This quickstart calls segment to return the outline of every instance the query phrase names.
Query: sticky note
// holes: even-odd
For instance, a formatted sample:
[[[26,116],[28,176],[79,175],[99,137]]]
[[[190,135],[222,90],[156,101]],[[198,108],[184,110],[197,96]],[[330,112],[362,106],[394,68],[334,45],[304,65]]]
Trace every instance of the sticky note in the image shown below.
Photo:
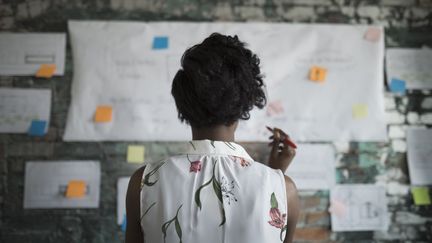
[[[98,123],[107,122],[111,122],[112,120],[112,107],[110,106],[98,106],[96,110],[95,117],[94,116],[94,121]]]
[[[153,40],[153,49],[167,49],[169,45],[169,40],[167,36],[155,36]]]
[[[381,30],[378,28],[374,27],[370,27],[365,33],[364,35],[364,39],[371,42],[376,42],[380,39],[381,35]]]
[[[352,115],[354,119],[362,119],[368,116],[368,106],[364,104],[354,104],[352,108]]]
[[[47,122],[43,120],[33,120],[31,123],[30,128],[29,126],[28,134],[32,136],[44,136],[45,134],[46,126]]]
[[[51,78],[54,74],[56,70],[56,65],[54,64],[42,64],[38,70],[36,74],[36,77],[45,78]]]
[[[127,223],[126,218],[126,214],[124,214],[123,220],[121,226],[121,230],[124,232],[126,232],[126,225]]]
[[[143,163],[144,161],[144,159],[145,147],[140,145],[130,145],[128,146],[127,157],[127,161],[130,163]]]
[[[283,113],[284,111],[283,105],[281,101],[279,100],[270,102],[269,103],[267,107],[267,115],[270,116],[271,116]]]
[[[391,92],[396,93],[403,94],[401,95],[405,94],[406,90],[406,82],[403,80],[392,78],[390,82],[389,88]]]
[[[84,197],[84,196],[86,193],[86,182],[81,180],[72,180],[70,181],[69,181],[66,192],[66,197],[69,198],[77,198]]]
[[[411,189],[411,191],[413,196],[414,202],[417,205],[430,205],[431,203],[431,201],[429,193],[429,188],[427,187],[415,187]]]
[[[309,80],[317,82],[322,83],[325,81],[327,72],[327,69],[323,68],[324,67],[312,66],[309,73]]]
[[[333,214],[338,217],[344,217],[346,215],[347,211],[347,206],[342,202],[338,200],[335,199],[331,201],[331,206],[330,204],[329,212]]]

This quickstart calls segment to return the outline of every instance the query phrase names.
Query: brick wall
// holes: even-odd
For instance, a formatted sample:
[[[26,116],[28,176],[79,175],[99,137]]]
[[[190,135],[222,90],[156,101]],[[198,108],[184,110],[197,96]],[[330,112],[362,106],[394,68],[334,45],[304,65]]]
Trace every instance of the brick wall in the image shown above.
[[[64,143],[61,139],[65,126],[65,121],[69,102],[72,71],[71,55],[68,50],[65,76],[44,80],[31,77],[0,77],[0,86],[50,88],[53,92],[51,123],[47,137],[41,138],[31,138],[24,135],[0,135],[0,242],[123,242],[123,235],[116,223],[116,177],[130,175],[137,167],[125,162],[127,143]],[[117,19],[140,20],[242,21],[311,22],[366,24],[382,24],[386,28],[386,46],[420,47],[426,46],[432,47],[432,0],[235,0],[231,1],[173,0],[0,0],[0,30],[20,32],[37,31],[66,31],[66,20],[71,19]],[[296,236],[297,242],[350,242],[391,241],[432,242],[432,208],[414,206],[409,191],[406,156],[405,128],[409,125],[432,127],[432,95],[430,91],[409,92],[401,98],[385,93],[386,108],[390,141],[386,143],[334,143],[338,152],[337,177],[338,183],[378,183],[387,187],[391,224],[388,232],[363,232],[331,233],[330,228],[328,191],[301,192],[301,213]],[[29,160],[51,160],[56,159],[96,159],[102,162],[101,200],[99,209],[37,210],[23,210],[23,185],[25,162]],[[158,159],[176,151],[178,143],[145,143],[147,160]],[[246,147],[257,160],[266,161],[266,144],[248,143]],[[358,160],[360,154],[368,154],[372,165],[367,167],[360,167]]]

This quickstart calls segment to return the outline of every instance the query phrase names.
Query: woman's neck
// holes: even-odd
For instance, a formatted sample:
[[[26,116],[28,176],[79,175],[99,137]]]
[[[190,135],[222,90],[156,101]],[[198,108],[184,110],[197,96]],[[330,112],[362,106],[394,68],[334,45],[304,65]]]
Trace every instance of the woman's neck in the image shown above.
[[[234,134],[237,126],[237,122],[230,126],[220,125],[219,125],[211,127],[197,128],[192,127],[192,139],[195,140],[202,140],[206,139],[216,141],[222,141],[233,142],[235,138]]]

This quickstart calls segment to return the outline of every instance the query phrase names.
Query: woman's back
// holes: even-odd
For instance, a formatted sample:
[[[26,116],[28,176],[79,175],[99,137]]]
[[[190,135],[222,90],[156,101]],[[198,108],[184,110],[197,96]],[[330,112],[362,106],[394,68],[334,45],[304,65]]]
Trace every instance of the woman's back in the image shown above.
[[[241,146],[232,142],[224,142],[205,140],[197,140],[187,143],[185,153],[154,164],[147,165],[143,173],[141,187],[141,224],[144,236],[144,242],[156,243],[161,242],[179,242],[190,243],[213,242],[238,243],[247,242],[281,242],[285,238],[287,211],[287,200],[284,176],[280,170],[275,170],[254,161]]]

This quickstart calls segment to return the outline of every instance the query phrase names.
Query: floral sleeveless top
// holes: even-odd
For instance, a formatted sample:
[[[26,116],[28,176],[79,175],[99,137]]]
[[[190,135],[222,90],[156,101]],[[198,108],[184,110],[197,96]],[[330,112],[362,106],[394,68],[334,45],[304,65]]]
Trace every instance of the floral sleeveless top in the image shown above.
[[[148,164],[144,171],[141,186],[141,225],[146,243],[200,243],[204,242],[217,243],[248,243],[252,242],[263,243],[282,242],[285,236],[287,220],[287,203],[284,177],[282,171],[272,169],[253,160],[241,145],[231,142],[227,142],[204,140],[195,140],[185,144],[186,150],[183,154],[171,157],[158,163]]]

